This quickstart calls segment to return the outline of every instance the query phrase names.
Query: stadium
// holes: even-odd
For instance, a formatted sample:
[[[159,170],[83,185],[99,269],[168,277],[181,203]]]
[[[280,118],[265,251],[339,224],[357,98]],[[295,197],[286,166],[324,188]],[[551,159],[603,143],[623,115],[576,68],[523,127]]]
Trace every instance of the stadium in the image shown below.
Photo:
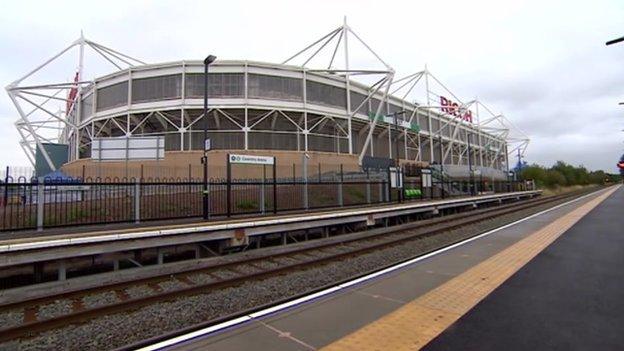
[[[20,145],[40,176],[59,170],[71,176],[112,177],[154,177],[159,176],[200,178],[202,167],[200,162],[204,147],[204,122],[212,145],[207,159],[214,176],[222,176],[228,153],[274,156],[282,173],[290,174],[291,165],[300,165],[305,156],[313,164],[355,171],[363,168],[393,164],[394,160],[419,167],[443,165],[445,173],[454,178],[468,177],[469,169],[494,180],[504,180],[508,176],[510,157],[524,154],[530,139],[501,114],[494,113],[479,100],[464,101],[456,96],[426,68],[401,77],[345,23],[278,64],[243,60],[217,60],[209,66],[208,85],[208,115],[203,114],[204,64],[201,60],[149,64],[82,37],[29,73],[5,87],[19,114],[15,126],[21,138]],[[54,62],[74,49],[78,49],[78,65],[73,80],[28,84],[28,80],[50,68]],[[84,77],[85,53],[88,49],[114,67],[114,72],[89,79]],[[155,153],[128,149],[129,140],[155,138]],[[126,148],[118,152],[119,157],[105,158],[104,146],[110,139],[125,140]],[[352,46],[357,44],[376,67],[358,67],[354,64]],[[71,66],[63,74],[74,71]]]

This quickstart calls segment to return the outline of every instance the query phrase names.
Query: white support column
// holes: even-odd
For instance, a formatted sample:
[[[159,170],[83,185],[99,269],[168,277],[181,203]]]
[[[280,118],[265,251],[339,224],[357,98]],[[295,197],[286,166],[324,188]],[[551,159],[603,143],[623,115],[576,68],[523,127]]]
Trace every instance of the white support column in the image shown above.
[[[303,132],[304,136],[304,151],[307,152],[308,150],[308,134],[309,136],[307,109],[307,73],[306,68],[303,68],[302,71],[303,77],[302,81],[303,87],[302,91],[303,95],[303,104],[304,128]]]
[[[387,127],[388,141],[388,154],[390,159],[394,158],[393,151],[393,146],[392,148],[393,143],[392,138],[392,127],[389,123]]]
[[[480,104],[477,100],[476,107],[477,128],[479,132],[478,136],[479,144],[479,164],[482,168],[483,166],[483,151],[484,147],[483,143],[482,132],[480,121],[479,112],[479,104]]]
[[[180,124],[179,128],[180,138],[180,151],[184,151],[184,144],[185,122],[184,107],[181,107],[180,112]],[[182,69],[181,92],[181,96],[182,106],[186,105],[185,104],[186,94],[186,83],[185,85],[186,79],[186,63],[184,60],[182,63]]]
[[[430,110],[428,107],[427,111],[427,115],[429,132],[429,143],[430,155],[430,159],[429,163],[432,163],[434,161],[433,142],[433,136],[432,123]],[[429,85],[429,73],[425,64],[425,80],[426,90],[427,106],[431,105]],[[444,163],[443,155],[441,157],[441,163]]]
[[[373,144],[372,139],[374,131],[376,124],[377,118],[380,114],[383,106],[383,102],[386,101],[388,94],[390,86],[391,86],[394,73],[390,72],[386,77],[383,83],[379,84],[386,84],[382,98],[378,107],[374,115],[372,120],[369,124],[369,130],[366,139],[364,143],[362,152],[360,152],[358,163],[361,164],[366,148],[370,145],[372,151],[372,146]]]
[[[407,138],[407,129],[405,128],[403,129],[404,147],[404,159],[407,160],[408,160],[408,155]]]
[[[131,110],[132,100],[132,83],[133,85],[132,76],[132,69],[128,69],[128,81],[127,102],[127,111]],[[130,119],[130,111],[126,115],[126,135],[125,135],[127,138],[131,136]]]
[[[417,155],[417,161],[422,162],[422,149],[421,145],[420,130],[417,135],[418,148]]]
[[[82,111],[82,84],[77,84],[77,92],[76,96],[74,100],[74,107],[73,107],[75,119],[73,123],[76,127],[74,132],[75,146],[75,154],[73,160],[77,160],[79,157],[80,135],[78,126],[80,123]],[[78,77],[77,81],[81,82],[83,78],[84,56],[84,37],[81,31],[81,38],[79,48],[79,60]],[[67,119],[69,116],[66,116]]]
[[[180,110],[180,126],[179,130],[180,134],[180,151],[184,151],[184,143],[185,137],[184,139],[185,129],[185,111],[183,107]]]
[[[350,93],[350,89],[349,66],[348,43],[348,29],[345,16],[342,32],[343,30],[344,44],[345,66],[346,71],[345,75],[346,87],[346,102],[347,120],[348,124],[347,128],[348,134],[348,150],[349,154],[353,154],[352,126],[351,106]]]

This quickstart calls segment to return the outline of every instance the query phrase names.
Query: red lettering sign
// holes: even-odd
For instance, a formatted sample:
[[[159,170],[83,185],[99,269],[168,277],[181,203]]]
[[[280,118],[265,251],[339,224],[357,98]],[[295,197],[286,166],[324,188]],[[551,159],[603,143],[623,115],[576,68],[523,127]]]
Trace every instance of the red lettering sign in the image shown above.
[[[459,104],[451,100],[446,98],[447,97],[440,96],[441,111],[448,114],[458,117],[465,121],[472,123],[473,121],[472,115],[472,111],[466,109],[462,114]]]

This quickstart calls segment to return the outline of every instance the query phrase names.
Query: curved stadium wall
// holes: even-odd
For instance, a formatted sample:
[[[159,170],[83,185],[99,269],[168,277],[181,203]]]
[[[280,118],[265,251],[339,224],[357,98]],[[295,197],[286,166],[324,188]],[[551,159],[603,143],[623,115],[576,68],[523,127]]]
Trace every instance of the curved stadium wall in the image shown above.
[[[208,132],[214,150],[254,150],[301,151],[353,155],[359,155],[364,145],[370,120],[383,98],[380,92],[363,104],[370,91],[370,87],[339,76],[311,72],[300,67],[244,61],[219,61],[209,67],[209,97]],[[92,85],[82,91],[79,105],[72,118],[79,127],[78,139],[68,127],[62,135],[70,146],[70,161],[89,158],[91,153],[90,143],[93,138],[158,135],[164,136],[166,152],[203,150],[203,63],[198,61],[183,61],[134,67],[96,79]],[[505,162],[506,142],[468,123],[461,123],[459,132],[452,136],[446,123],[453,117],[430,109],[418,109],[416,104],[390,96],[382,108],[382,116],[405,110],[405,114],[398,117],[400,123],[415,115],[409,127],[400,128],[398,152],[400,159],[430,163],[440,160],[439,145],[440,139],[445,149],[453,145],[467,145],[469,132],[472,136],[472,165],[502,170]],[[377,157],[395,157],[395,133],[393,123],[380,117],[366,155]],[[446,164],[467,165],[467,152],[454,152],[452,147]]]

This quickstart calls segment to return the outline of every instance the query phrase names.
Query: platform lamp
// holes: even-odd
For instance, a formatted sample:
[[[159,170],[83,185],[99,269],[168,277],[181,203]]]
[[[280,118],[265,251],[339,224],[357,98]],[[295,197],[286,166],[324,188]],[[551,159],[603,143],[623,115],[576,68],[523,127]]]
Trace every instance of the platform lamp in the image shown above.
[[[208,55],[204,60],[204,95],[203,124],[204,145],[203,146],[204,152],[202,157],[203,171],[203,218],[208,221],[210,216],[209,209],[209,198],[208,175],[208,160],[207,153],[210,147],[207,130],[208,126],[208,69],[210,64],[216,60],[216,56],[212,55]]]

